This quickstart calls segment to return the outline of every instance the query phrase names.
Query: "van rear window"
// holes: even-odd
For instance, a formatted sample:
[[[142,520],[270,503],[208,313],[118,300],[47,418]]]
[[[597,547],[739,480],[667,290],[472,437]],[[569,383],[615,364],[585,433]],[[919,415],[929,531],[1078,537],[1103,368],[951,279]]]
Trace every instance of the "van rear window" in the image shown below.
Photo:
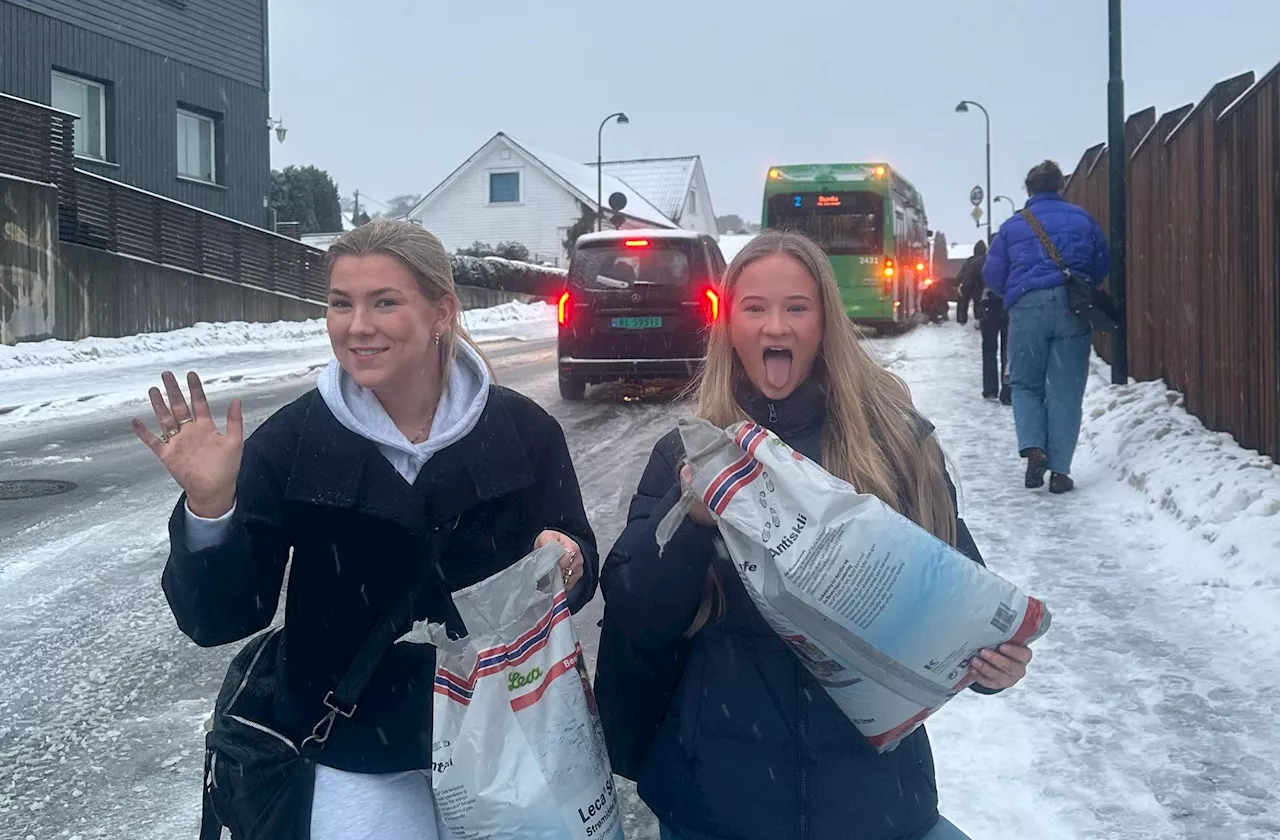
[[[622,242],[586,246],[579,250],[570,269],[570,279],[585,287],[607,290],[621,290],[646,286],[687,286],[696,268],[691,263],[692,246],[685,243],[652,242],[645,245],[628,246]]]

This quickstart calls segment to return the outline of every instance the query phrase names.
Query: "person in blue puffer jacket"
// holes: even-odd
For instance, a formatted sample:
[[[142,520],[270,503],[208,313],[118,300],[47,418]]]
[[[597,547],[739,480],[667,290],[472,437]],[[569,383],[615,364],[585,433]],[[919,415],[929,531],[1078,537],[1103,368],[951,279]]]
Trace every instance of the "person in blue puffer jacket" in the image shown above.
[[[983,271],[983,280],[990,289],[1002,297],[1010,319],[1010,372],[1014,415],[1020,455],[1027,460],[1025,486],[1030,489],[1042,487],[1046,470],[1052,473],[1048,487],[1052,493],[1068,493],[1074,486],[1070,471],[1080,429],[1091,342],[1091,325],[1068,308],[1064,272],[1046,251],[1030,222],[1019,212],[1004,223],[994,238]],[[1032,212],[1070,270],[1086,276],[1097,286],[1109,272],[1108,242],[1099,225],[1086,210],[1063,199],[1064,176],[1057,162],[1045,161],[1030,170],[1025,183],[1029,198],[1024,212]]]

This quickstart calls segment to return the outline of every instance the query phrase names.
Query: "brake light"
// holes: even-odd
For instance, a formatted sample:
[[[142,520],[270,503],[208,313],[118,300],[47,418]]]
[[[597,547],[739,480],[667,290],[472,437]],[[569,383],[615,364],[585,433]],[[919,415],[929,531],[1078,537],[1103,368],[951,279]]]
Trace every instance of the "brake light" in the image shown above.
[[[706,289],[705,296],[708,302],[708,321],[712,322],[717,320],[719,315],[720,301],[719,294],[713,289]]]
[[[925,268],[925,264],[922,262],[917,262],[915,267],[917,272],[923,272]]]
[[[888,279],[892,279],[896,272],[896,266],[895,261],[891,258],[886,258],[884,261],[882,271],[884,278]]]
[[[924,286],[926,287],[930,287],[933,283],[933,279],[931,278],[926,278],[924,281]]]
[[[629,248],[647,248],[650,244],[647,239],[635,239],[633,240],[625,240],[624,245]]]
[[[568,313],[570,302],[570,293],[566,290],[560,297],[558,303],[558,324],[563,327],[567,325]]]

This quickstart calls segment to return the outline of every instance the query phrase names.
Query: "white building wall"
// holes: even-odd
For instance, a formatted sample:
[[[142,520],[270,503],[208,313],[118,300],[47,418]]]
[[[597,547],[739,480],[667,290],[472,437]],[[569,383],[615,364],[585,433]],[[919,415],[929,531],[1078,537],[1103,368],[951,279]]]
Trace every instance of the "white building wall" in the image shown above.
[[[694,173],[680,220],[680,226],[685,229],[699,232],[715,238],[718,236],[709,189],[700,160],[695,166]]]
[[[564,266],[563,240],[566,230],[578,220],[581,210],[577,202],[561,185],[507,146],[501,138],[497,138],[481,157],[414,215],[424,228],[437,235],[451,253],[479,241],[494,246],[501,242],[518,242],[528,247],[533,261],[545,261]],[[489,173],[515,171],[521,174],[521,200],[517,203],[489,204]]]

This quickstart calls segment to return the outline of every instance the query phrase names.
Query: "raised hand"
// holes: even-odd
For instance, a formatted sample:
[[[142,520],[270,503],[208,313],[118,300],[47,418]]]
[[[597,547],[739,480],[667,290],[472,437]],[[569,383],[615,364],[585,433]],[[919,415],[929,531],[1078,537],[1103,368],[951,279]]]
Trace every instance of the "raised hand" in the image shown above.
[[[191,397],[189,406],[174,375],[167,371],[161,375],[166,394],[153,386],[148,393],[161,434],[157,438],[140,418],[133,418],[132,426],[139,439],[158,457],[165,468],[187,495],[187,503],[193,514],[205,518],[216,518],[228,512],[234,505],[237,478],[243,451],[243,422],[241,401],[233,400],[228,410],[225,433],[219,431],[213,418],[199,378],[194,372],[188,373],[187,382]]]

